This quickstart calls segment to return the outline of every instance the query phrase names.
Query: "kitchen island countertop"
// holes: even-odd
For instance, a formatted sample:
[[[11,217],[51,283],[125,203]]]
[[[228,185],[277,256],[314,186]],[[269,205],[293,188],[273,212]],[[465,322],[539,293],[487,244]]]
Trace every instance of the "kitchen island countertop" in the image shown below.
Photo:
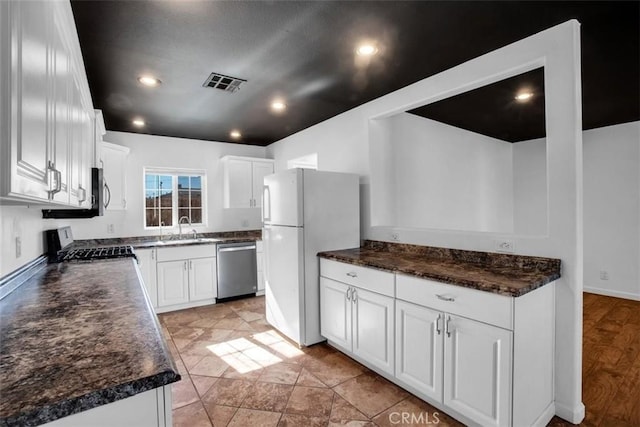
[[[25,425],[37,425],[122,399],[181,380],[168,350],[154,311],[149,303],[139,279],[134,258],[122,258],[97,262],[48,264],[0,302],[0,426]]]
[[[413,276],[513,297],[518,297],[558,279],[561,275],[561,263],[560,259],[462,250],[375,241],[365,241],[361,247],[342,250],[322,252],[317,255],[322,258]]]

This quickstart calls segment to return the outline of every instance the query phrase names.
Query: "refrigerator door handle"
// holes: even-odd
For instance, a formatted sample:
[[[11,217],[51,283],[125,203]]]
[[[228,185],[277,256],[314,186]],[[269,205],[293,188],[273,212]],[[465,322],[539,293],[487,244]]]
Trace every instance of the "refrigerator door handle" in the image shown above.
[[[268,185],[264,185],[263,188],[263,199],[262,208],[263,222],[271,221],[271,207],[270,190]]]

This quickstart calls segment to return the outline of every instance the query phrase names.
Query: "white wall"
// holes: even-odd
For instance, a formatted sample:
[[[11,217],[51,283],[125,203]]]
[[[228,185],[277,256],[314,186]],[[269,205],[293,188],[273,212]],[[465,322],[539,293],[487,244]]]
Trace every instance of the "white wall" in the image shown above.
[[[561,258],[563,265],[563,276],[556,283],[556,357],[555,400],[556,414],[577,424],[584,418],[584,406],[581,401],[581,354],[583,255],[581,101],[579,23],[570,21],[379,98],[268,146],[268,151],[276,160],[277,169],[285,169],[287,160],[317,151],[319,169],[357,173],[361,175],[363,237],[390,241],[392,233],[399,233],[402,242],[485,251],[493,250],[497,234],[460,231],[412,230],[374,225],[389,224],[393,219],[386,215],[390,183],[395,179],[386,165],[389,147],[376,132],[381,119],[416,106],[435,101],[525,72],[541,66],[545,66],[545,87],[549,191],[548,198],[548,235],[541,237],[512,236],[518,253]]]
[[[640,121],[625,124],[584,131],[584,218],[585,226],[584,243],[585,247],[584,256],[584,286],[586,291],[608,295],[640,300]],[[600,271],[607,271],[609,279],[605,280],[600,279]]]
[[[512,144],[513,154],[513,180],[514,202],[514,233],[521,235],[536,235],[541,236],[547,234],[547,220],[548,216],[546,162],[546,139],[542,138]]]
[[[158,234],[158,230],[143,230],[143,167],[148,166],[185,168],[207,170],[207,227],[197,227],[198,232],[259,229],[261,225],[260,209],[222,209],[223,196],[222,165],[219,159],[225,155],[234,155],[265,158],[266,149],[263,147],[146,135],[133,133],[107,132],[104,139],[109,142],[129,147],[130,151],[127,164],[127,196],[128,202],[126,211],[107,211],[104,216],[88,219],[55,220],[51,219],[42,219],[41,206],[0,206],[1,242],[0,276],[7,274],[42,254],[44,250],[42,231],[71,224],[75,239],[137,236]],[[22,253],[20,257],[15,257],[15,239],[18,235],[22,241]],[[107,234],[107,224],[114,224],[114,234]],[[165,228],[165,232],[177,232],[177,228],[173,230]],[[243,227],[245,219],[248,225]]]
[[[489,231],[508,233],[513,232],[513,183],[512,144],[496,139],[407,113],[400,113],[389,118],[392,155],[390,159],[395,176],[394,197],[388,208],[395,209],[396,226],[406,228],[432,228],[450,230]]]

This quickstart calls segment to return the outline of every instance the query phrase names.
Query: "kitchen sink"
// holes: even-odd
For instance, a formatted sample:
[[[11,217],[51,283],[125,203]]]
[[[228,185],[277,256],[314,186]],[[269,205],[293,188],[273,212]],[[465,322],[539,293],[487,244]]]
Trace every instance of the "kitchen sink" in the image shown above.
[[[139,247],[152,247],[169,246],[173,246],[195,244],[218,243],[223,241],[223,239],[203,237],[201,238],[189,238],[185,239],[165,240],[161,240],[149,242],[137,245]]]

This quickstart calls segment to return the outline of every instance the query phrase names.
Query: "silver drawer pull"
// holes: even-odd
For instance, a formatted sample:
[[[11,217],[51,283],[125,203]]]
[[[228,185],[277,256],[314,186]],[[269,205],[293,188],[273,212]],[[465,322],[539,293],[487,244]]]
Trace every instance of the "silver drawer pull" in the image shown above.
[[[446,322],[446,333],[447,337],[451,337],[451,332],[452,332],[450,328],[451,316],[448,316]]]
[[[353,272],[348,272],[350,273],[346,273],[346,275],[353,278],[357,277],[357,273]]]
[[[455,301],[455,298],[451,297],[443,296],[445,295],[436,294],[437,298],[444,301],[453,302]]]

